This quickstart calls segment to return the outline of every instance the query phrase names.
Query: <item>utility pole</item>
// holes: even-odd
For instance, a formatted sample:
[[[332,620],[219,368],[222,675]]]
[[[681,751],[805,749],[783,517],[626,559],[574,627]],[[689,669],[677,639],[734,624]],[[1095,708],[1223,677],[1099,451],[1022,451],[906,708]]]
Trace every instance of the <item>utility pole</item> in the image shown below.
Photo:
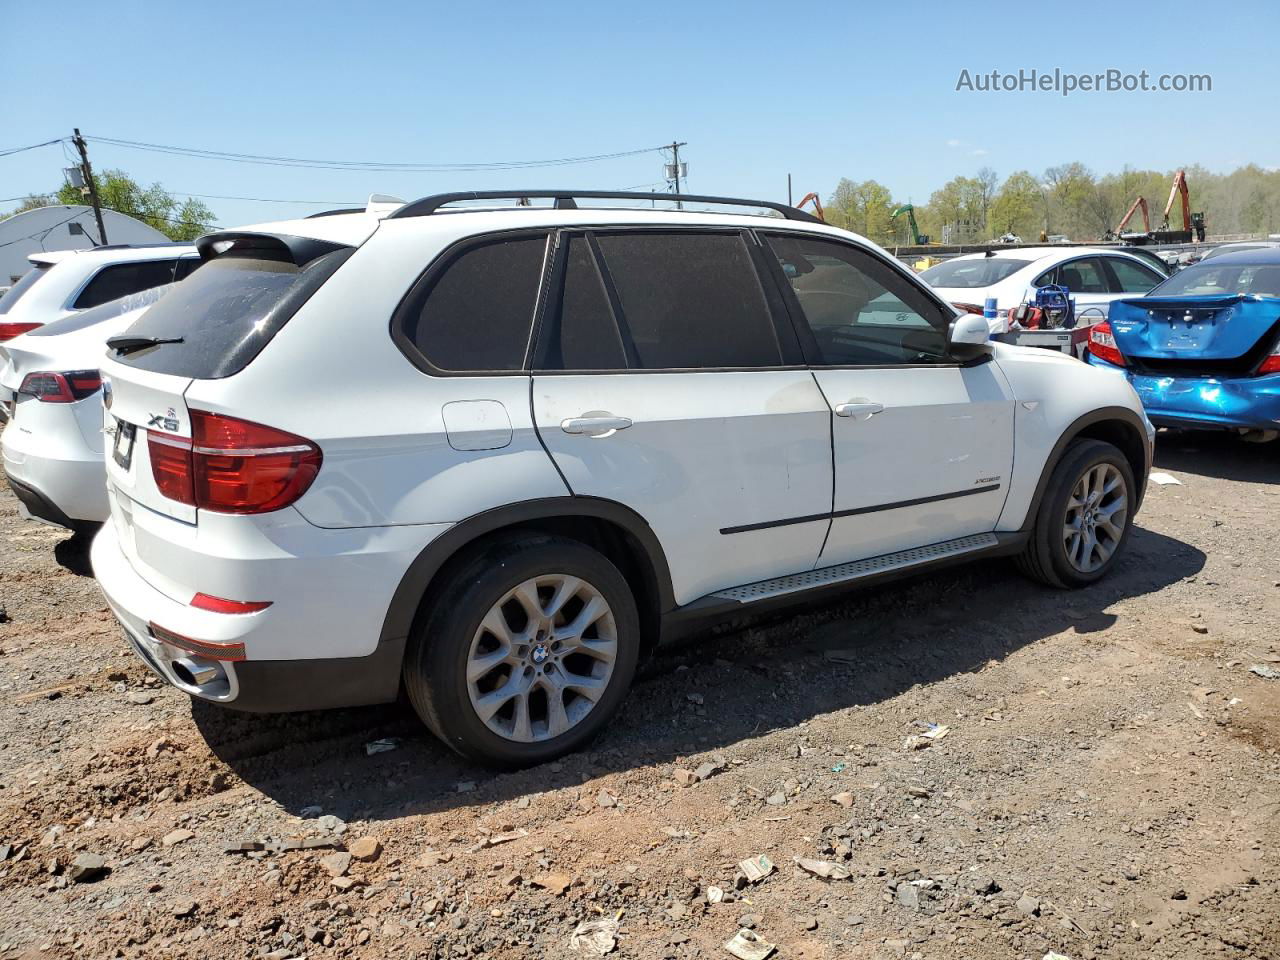
[[[74,129],[73,144],[79,152],[85,182],[95,214],[98,227],[101,245],[107,245],[107,237],[95,180],[94,180],[87,152],[87,145],[78,128]]]
[[[679,157],[679,148],[686,145],[686,142],[674,142],[667,147],[672,150],[673,157],[673,161],[671,165],[671,176],[668,177],[669,182],[673,184],[673,192],[678,195],[681,193],[681,169]],[[677,209],[683,209],[683,203],[677,200]]]
[[[787,202],[788,206],[793,206],[792,195],[792,175],[788,172],[787,179]]]

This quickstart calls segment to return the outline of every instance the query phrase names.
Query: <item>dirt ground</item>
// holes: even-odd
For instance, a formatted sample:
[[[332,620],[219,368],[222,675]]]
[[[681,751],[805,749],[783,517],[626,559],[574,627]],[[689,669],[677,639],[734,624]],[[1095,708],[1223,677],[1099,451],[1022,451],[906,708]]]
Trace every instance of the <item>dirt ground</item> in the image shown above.
[[[1280,670],[1280,443],[1254,447],[1225,436],[1161,434],[1156,462],[1183,485],[1152,485],[1127,554],[1111,578],[1082,593],[1048,592],[997,561],[926,576],[664,652],[646,667],[622,714],[589,751],[530,771],[499,775],[461,762],[426,735],[404,706],[264,718],[209,708],[155,682],[127,649],[89,574],[84,541],[21,519],[6,489],[0,508],[0,818],[0,958],[592,957],[592,943],[570,946],[579,923],[597,920],[616,957],[730,958],[724,944],[744,925],[777,947],[776,958],[1102,958],[1280,957],[1280,681],[1259,675]],[[750,883],[737,863],[760,854],[776,869]],[[794,858],[827,861],[830,879],[806,871]]]

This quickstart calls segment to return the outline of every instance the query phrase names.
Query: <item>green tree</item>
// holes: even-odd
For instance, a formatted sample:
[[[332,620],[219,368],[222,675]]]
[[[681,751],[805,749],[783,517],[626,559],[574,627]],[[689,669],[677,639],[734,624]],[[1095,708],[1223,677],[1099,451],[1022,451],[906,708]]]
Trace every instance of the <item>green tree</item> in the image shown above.
[[[153,227],[175,241],[188,241],[208,232],[215,221],[213,214],[202,202],[191,197],[181,203],[158,183],[144,188],[123,171],[112,169],[94,173],[101,206],[133,217]],[[57,193],[57,202],[67,204],[82,204],[88,201],[78,188],[65,184]]]
[[[990,219],[991,232],[996,235],[1012,233],[1027,241],[1039,235],[1042,218],[1043,198],[1040,183],[1027,170],[1012,173],[1000,187],[991,204]]]
[[[839,182],[826,207],[827,220],[835,225],[863,235],[875,242],[883,244],[892,242],[895,227],[890,217],[893,207],[892,197],[888,188],[874,180],[856,183],[846,178]]]

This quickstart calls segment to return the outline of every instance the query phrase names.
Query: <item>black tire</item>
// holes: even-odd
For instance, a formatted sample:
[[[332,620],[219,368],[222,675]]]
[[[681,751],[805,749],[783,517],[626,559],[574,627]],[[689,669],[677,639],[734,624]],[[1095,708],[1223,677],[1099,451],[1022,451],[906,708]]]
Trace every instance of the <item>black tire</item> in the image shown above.
[[[600,732],[618,710],[634,677],[640,649],[640,624],[635,599],[622,574],[606,557],[578,541],[531,532],[495,539],[464,554],[430,591],[426,615],[419,618],[406,652],[404,668],[405,689],[418,716],[447,746],[469,759],[506,769],[543,763],[580,748]],[[472,641],[485,616],[504,595],[528,579],[549,574],[562,574],[583,579],[603,597],[612,612],[617,639],[613,671],[601,696],[585,716],[561,735],[540,741],[520,742],[505,738],[487,726],[471,703],[465,674]]]
[[[1026,576],[1050,586],[1066,589],[1088,586],[1105,576],[1116,563],[1128,541],[1136,505],[1137,488],[1131,466],[1122,452],[1112,444],[1092,439],[1078,439],[1069,445],[1051,475],[1035,519],[1030,540],[1016,560],[1019,570]],[[1123,478],[1128,505],[1120,539],[1110,557],[1095,570],[1086,572],[1079,569],[1069,560],[1062,533],[1073,488],[1088,471],[1102,464],[1114,466]]]

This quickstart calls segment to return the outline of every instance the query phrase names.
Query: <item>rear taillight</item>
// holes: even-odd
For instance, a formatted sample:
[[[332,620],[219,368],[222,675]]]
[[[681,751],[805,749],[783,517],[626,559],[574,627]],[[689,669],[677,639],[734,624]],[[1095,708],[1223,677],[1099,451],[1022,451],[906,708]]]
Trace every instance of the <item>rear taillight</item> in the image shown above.
[[[87,370],[66,373],[50,372],[35,372],[25,376],[18,390],[20,394],[31,396],[42,402],[51,403],[72,403],[86,398],[97,392],[101,387],[101,378],[97,370]]]
[[[211,511],[236,514],[251,514],[275,511],[295,502],[308,488],[319,470],[323,455],[313,442],[281,430],[227,416],[191,410],[192,436],[190,440],[150,431],[148,437],[154,479],[158,490],[168,498]]]
[[[1280,373],[1280,342],[1276,346],[1273,350],[1264,360],[1259,369],[1258,374]]]
[[[0,343],[9,340],[42,326],[44,324],[38,323],[6,322],[0,322]]]
[[[1110,325],[1107,321],[1102,321],[1091,327],[1087,346],[1088,352],[1100,359],[1117,366],[1126,366],[1127,362],[1117,346]]]

